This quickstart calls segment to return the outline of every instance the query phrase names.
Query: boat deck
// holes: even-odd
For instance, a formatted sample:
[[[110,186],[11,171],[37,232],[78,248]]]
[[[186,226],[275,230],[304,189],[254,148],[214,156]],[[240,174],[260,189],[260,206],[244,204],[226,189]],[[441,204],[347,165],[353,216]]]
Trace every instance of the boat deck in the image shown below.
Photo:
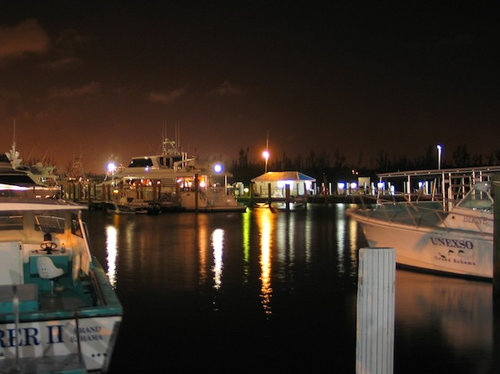
[[[77,374],[83,374],[88,373],[83,362],[78,354],[69,354],[62,356],[30,357],[18,358],[20,359],[6,359],[0,360],[0,373],[54,373]]]
[[[18,308],[20,321],[31,321],[50,318],[73,318],[77,315],[81,317],[93,315],[106,315],[121,314],[121,305],[111,296],[111,292],[105,286],[103,289],[101,280],[106,276],[100,268],[95,268],[93,281],[91,277],[74,283],[70,273],[56,280],[53,296],[50,291],[50,281],[34,276],[29,277],[24,284],[14,286],[10,285],[0,286],[0,323],[11,323],[15,321],[14,299],[16,293],[19,301]],[[99,295],[95,291],[98,288],[102,291]]]
[[[63,310],[70,311],[74,311],[90,305],[89,297],[85,296],[83,298],[81,293],[77,292],[73,289],[57,289],[56,292],[56,296],[51,296],[50,293],[45,293],[39,294],[38,300],[40,309],[40,311],[54,312]]]

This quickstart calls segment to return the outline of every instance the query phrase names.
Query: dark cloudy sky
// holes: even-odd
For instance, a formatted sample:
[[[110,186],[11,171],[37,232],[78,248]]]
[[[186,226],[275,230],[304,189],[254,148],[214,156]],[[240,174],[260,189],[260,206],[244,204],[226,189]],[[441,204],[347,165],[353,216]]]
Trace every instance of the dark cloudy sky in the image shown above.
[[[500,26],[498,7],[484,2],[469,2],[462,7],[451,2],[402,1],[393,6],[361,1],[103,1],[4,1],[0,5],[0,150],[7,151],[11,147],[13,123],[16,119],[16,142],[23,158],[51,157],[61,169],[75,157],[81,157],[86,171],[103,171],[106,159],[113,153],[124,163],[132,156],[159,151],[163,128],[171,138],[178,126],[183,148],[204,158],[236,159],[240,148],[248,148],[255,157],[264,149],[268,129],[272,157],[304,155],[311,151],[333,153],[338,148],[350,162],[369,164],[380,149],[392,155],[421,155],[429,145],[442,143],[448,158],[455,146],[465,144],[473,152],[488,153],[499,148]]]

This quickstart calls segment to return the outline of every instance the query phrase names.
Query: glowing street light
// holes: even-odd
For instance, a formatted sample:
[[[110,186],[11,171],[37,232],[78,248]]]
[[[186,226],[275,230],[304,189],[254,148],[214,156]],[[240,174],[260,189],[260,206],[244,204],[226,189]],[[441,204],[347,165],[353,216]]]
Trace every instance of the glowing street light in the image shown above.
[[[223,170],[223,168],[222,164],[218,163],[213,166],[213,169],[216,174],[220,174]]]
[[[267,173],[267,165],[270,154],[268,150],[264,150],[266,151],[263,151],[262,156],[264,157],[265,161],[265,173]]]
[[[116,163],[112,162],[109,162],[106,166],[107,172],[112,174],[113,173],[115,172],[117,168]]]
[[[441,166],[441,161],[442,149],[442,145],[438,144],[437,146],[438,156],[438,170],[440,170]]]

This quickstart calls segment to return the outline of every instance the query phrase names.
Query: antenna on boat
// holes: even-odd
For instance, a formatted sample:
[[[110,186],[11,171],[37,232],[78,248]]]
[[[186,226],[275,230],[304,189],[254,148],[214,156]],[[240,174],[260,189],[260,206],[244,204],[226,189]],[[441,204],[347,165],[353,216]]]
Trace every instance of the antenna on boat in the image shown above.
[[[175,129],[176,133],[175,134],[175,138],[176,144],[178,149],[180,149],[180,128],[179,121],[177,121],[177,124]]]
[[[162,153],[164,156],[167,152],[167,131],[165,121],[164,122],[163,127],[162,132],[163,130],[162,139]]]
[[[20,165],[22,161],[23,160],[19,158],[19,153],[16,149],[15,132],[16,125],[16,121],[14,118],[13,123],[13,136],[12,147],[10,151],[6,154],[13,168],[16,169]]]

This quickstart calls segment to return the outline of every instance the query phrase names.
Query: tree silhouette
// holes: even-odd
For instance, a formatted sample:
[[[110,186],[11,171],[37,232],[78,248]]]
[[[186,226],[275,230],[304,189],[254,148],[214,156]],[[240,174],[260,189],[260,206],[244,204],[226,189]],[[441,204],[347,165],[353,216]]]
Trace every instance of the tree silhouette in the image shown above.
[[[363,154],[361,152],[356,164],[348,164],[345,156],[338,148],[334,150],[332,157],[325,150],[318,153],[314,150],[310,150],[305,157],[299,153],[292,161],[284,152],[281,159],[272,159],[267,167],[269,171],[298,171],[315,178],[318,184],[326,181],[331,182],[342,180],[354,180],[359,176],[367,176],[375,178],[377,173],[396,171],[437,169],[437,151],[435,145],[428,145],[422,154],[412,159],[406,155],[390,156],[386,150],[379,150],[372,161],[373,165],[362,165]],[[465,167],[484,166],[485,160],[489,166],[500,165],[500,150],[495,150],[486,155],[478,153],[473,155],[468,151],[467,145],[463,144],[458,146],[450,153],[451,157],[448,163],[443,158],[441,166],[445,168],[447,164],[453,167],[461,168]],[[233,161],[231,169],[235,181],[241,181],[247,185],[252,179],[264,173],[264,167],[261,159],[251,160],[249,156],[250,152],[249,148],[239,150],[238,161]]]

